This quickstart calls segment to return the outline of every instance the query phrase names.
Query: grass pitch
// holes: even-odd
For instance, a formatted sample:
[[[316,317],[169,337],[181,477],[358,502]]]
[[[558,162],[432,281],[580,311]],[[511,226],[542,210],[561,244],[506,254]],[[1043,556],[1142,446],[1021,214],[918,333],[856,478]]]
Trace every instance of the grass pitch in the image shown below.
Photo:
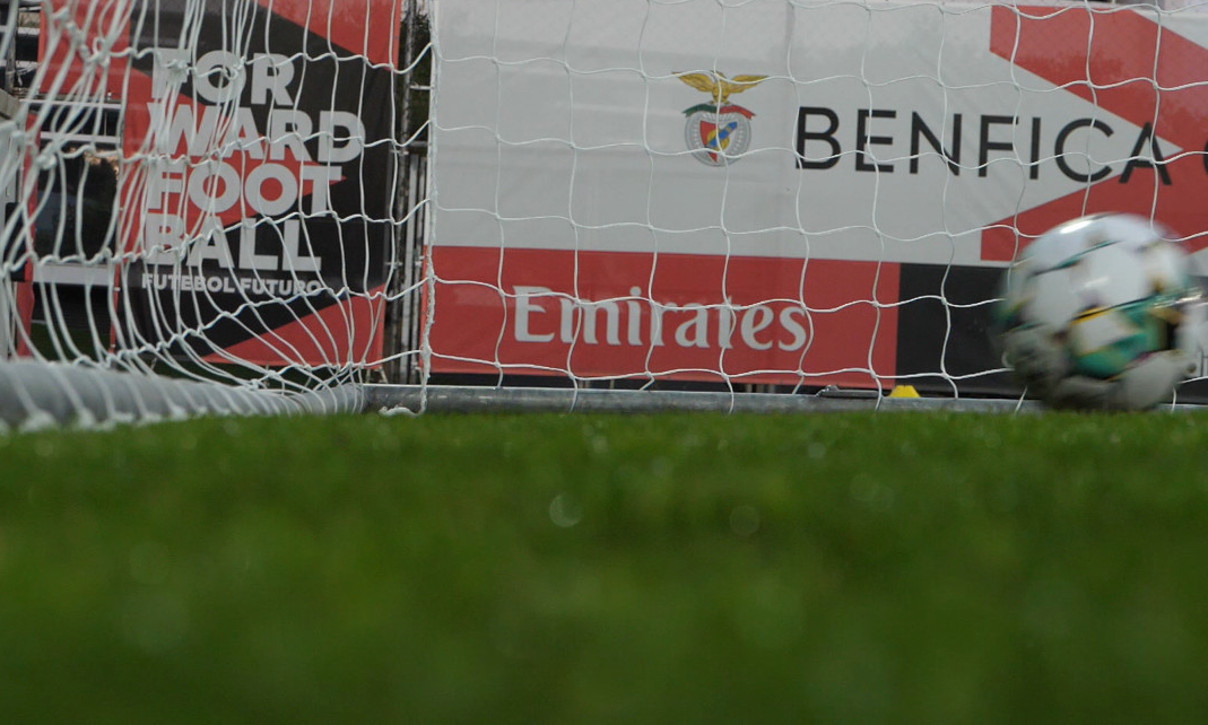
[[[5,722],[674,722],[1191,720],[1208,710],[1208,418],[1198,414],[1002,416],[884,413],[789,417],[657,416],[523,416],[214,420],[94,433],[53,432],[0,438],[0,717]]]

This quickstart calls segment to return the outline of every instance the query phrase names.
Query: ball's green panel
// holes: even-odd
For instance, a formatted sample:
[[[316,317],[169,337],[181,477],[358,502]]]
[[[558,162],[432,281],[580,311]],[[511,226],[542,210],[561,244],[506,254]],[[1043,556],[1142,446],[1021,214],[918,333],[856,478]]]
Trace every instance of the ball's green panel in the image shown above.
[[[1174,300],[1170,295],[1156,295],[1151,297],[1114,308],[1105,312],[1116,317],[1122,328],[1130,331],[1104,346],[1080,352],[1070,349],[1072,367],[1077,373],[1100,379],[1110,379],[1123,373],[1148,354],[1168,349],[1172,342],[1169,338],[1170,325],[1157,311],[1170,308]]]
[[[1073,368],[1077,373],[1098,379],[1110,379],[1123,373],[1133,362],[1147,353],[1144,332],[1138,332],[1137,334],[1119,341],[1108,346],[1073,358]]]

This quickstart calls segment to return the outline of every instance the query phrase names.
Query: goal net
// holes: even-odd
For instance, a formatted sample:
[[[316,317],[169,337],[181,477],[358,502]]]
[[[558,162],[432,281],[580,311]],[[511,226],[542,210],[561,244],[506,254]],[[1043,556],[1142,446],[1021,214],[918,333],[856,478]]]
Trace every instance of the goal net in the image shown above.
[[[432,120],[434,134],[429,341],[432,373],[507,379],[531,375],[609,386],[670,387],[687,381],[728,390],[812,391],[834,386],[885,393],[903,385],[946,397],[1018,394],[991,339],[991,314],[1003,270],[1018,251],[1058,222],[1100,211],[1134,212],[1173,228],[1193,253],[1206,247],[1208,171],[1202,117],[1208,110],[1208,15],[1197,10],[1073,2],[1032,6],[978,2],[664,1],[441,0],[435,4],[437,73]]]
[[[0,408],[38,409],[30,388],[66,389],[54,408],[68,411],[115,409],[113,385],[137,388],[122,411],[177,411],[178,393],[150,405],[146,381],[184,380],[209,392],[310,394],[374,382],[372,400],[424,407],[434,391],[531,388],[711,391],[715,394],[845,392],[874,402],[905,386],[946,399],[1020,396],[992,341],[991,320],[1002,272],[1018,251],[1059,221],[1098,211],[1137,212],[1174,230],[1197,260],[1207,245],[1208,140],[1199,118],[1208,111],[1208,14],[1197,9],[1073,2],[1039,5],[889,0],[107,0],[0,0],[4,93],[0,105],[3,283],[0,287],[0,355]],[[306,398],[299,410],[366,404],[359,394]],[[85,396],[63,371],[118,375]],[[1203,399],[1198,372],[1179,400]]]
[[[218,383],[243,389],[312,391],[386,372],[401,348],[394,313],[405,291],[401,232],[414,210],[399,201],[409,153],[401,113],[410,79],[402,65],[404,11],[418,5],[404,0],[13,0],[3,3],[6,113],[0,127],[4,289],[0,306],[4,356],[76,368]]]

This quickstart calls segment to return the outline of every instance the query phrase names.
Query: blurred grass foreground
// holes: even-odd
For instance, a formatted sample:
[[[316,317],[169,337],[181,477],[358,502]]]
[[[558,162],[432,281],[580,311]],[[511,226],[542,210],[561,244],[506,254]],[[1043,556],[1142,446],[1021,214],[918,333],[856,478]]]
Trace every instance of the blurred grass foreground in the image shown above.
[[[437,722],[441,723],[1166,721],[1195,719],[1208,710],[1208,583],[1208,419],[1199,414],[1010,416],[892,413],[809,416],[455,416],[208,420],[97,433],[53,432],[0,437],[0,718],[5,722]]]

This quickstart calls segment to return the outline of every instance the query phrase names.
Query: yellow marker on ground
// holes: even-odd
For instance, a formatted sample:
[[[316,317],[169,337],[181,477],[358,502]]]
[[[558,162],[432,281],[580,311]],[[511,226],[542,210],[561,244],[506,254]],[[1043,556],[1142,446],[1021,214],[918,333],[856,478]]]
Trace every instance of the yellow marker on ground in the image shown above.
[[[911,385],[900,385],[893,388],[888,397],[893,398],[919,398],[920,396],[916,389]]]

